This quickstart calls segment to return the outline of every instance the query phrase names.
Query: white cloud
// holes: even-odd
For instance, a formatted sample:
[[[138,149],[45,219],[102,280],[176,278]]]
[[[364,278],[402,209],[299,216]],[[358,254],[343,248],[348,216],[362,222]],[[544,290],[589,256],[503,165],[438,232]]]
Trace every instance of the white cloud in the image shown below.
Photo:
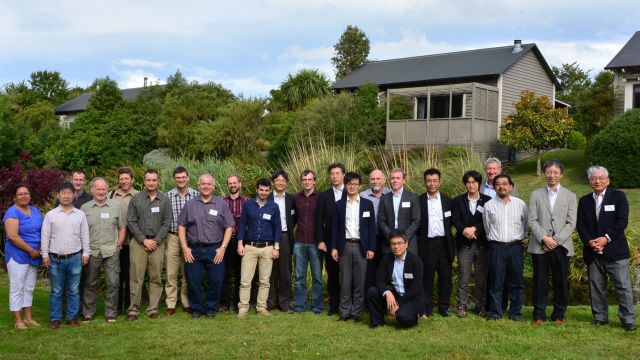
[[[428,39],[424,33],[406,30],[403,30],[401,39],[393,41],[389,41],[375,42],[371,44],[371,50],[369,58],[372,60],[379,60],[435,54],[461,50],[460,46],[455,46],[446,42],[433,42]]]
[[[144,59],[121,58],[112,62],[116,65],[121,65],[129,67],[140,67],[147,68],[164,69],[167,64],[163,62],[156,62]]]
[[[118,77],[117,83],[121,89],[131,88],[135,88],[144,86],[144,79],[146,76],[148,85],[164,84],[166,82],[160,79],[160,77],[154,73],[141,70],[128,70],[126,71],[117,71]]]
[[[306,49],[298,45],[292,45],[287,48],[284,52],[277,57],[278,61],[284,62],[295,61],[310,61],[325,60],[330,59],[333,55],[333,47],[320,47],[310,48]]]
[[[590,74],[593,78],[607,65],[624,45],[628,39],[616,39],[609,42],[579,41],[577,42],[551,41],[538,41],[537,44],[546,60],[550,65],[560,66],[564,63],[570,63],[577,62],[580,67],[586,71],[591,70]]]

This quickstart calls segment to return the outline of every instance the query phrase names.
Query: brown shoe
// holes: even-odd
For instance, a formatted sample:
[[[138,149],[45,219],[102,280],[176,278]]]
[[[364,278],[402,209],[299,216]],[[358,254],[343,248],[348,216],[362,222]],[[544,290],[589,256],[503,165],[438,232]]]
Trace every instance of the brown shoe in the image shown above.
[[[566,323],[567,322],[563,319],[557,319],[554,321],[555,325],[560,326],[564,326]]]
[[[483,306],[482,308],[478,309],[476,313],[477,313],[478,316],[485,318],[489,316],[489,314]]]
[[[543,323],[543,321],[538,319],[539,320],[534,320],[533,324],[535,328],[536,327],[541,327]]]
[[[457,310],[457,317],[462,318],[466,317],[467,315],[466,311],[464,307],[465,306],[459,306]]]
[[[138,320],[138,315],[133,314],[129,314],[127,317],[127,321],[134,321]]]
[[[152,319],[157,319],[159,318],[159,314],[156,312],[152,312],[154,313],[151,313],[147,316]]]
[[[65,324],[68,325],[76,327],[80,326],[80,324],[77,319],[66,320]]]
[[[54,320],[50,322],[49,327],[49,328],[54,330],[59,328],[60,326],[60,320]]]
[[[173,316],[175,313],[175,309],[173,308],[167,308],[166,313],[167,316]]]
[[[189,307],[185,307],[184,309],[183,307],[183,311],[190,314],[191,313],[191,309]]]

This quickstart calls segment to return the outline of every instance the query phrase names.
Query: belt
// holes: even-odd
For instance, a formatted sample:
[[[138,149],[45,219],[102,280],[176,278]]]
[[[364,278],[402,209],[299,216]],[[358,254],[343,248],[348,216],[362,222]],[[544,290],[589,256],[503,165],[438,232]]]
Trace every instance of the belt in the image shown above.
[[[271,241],[268,241],[264,242],[249,242],[245,245],[250,246],[251,246],[259,248],[263,248],[269,246],[273,246],[274,244],[275,243]]]
[[[354,238],[350,238],[345,240],[347,241],[345,242],[352,243],[360,243],[360,239]]]
[[[177,232],[175,232],[169,231],[169,233],[174,235],[177,236],[178,235]]]
[[[435,237],[427,237],[427,240],[442,240],[446,238],[443,236],[437,236]]]
[[[496,246],[511,246],[520,245],[522,244],[522,240],[516,240],[507,242],[503,242],[491,240],[488,242]]]
[[[191,248],[195,247],[197,248],[201,248],[212,247],[220,243],[197,243],[193,242],[195,243],[188,243],[188,246]]]
[[[83,251],[82,250],[75,252],[75,253],[63,255],[53,253],[49,253],[50,257],[57,259],[67,259],[79,254]]]

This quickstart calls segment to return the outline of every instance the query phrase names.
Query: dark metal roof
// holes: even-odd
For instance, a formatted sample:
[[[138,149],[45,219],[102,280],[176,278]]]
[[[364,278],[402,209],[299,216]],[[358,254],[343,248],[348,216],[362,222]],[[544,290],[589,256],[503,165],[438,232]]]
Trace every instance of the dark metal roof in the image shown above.
[[[90,97],[92,96],[92,93],[84,93],[58,106],[53,110],[56,115],[72,114],[81,112],[86,111]],[[122,98],[127,101],[134,100],[142,90],[148,87],[141,87],[137,88],[122,89],[121,92]]]
[[[640,66],[640,31],[637,31],[609,63],[604,69],[614,69],[619,68]]]
[[[390,85],[423,82],[435,82],[455,79],[474,78],[494,76],[502,74],[529,52],[533,51],[540,61],[546,72],[559,89],[560,85],[535,44],[522,44],[522,51],[513,54],[513,46],[508,46],[457,52],[370,62],[364,64],[342,79],[333,84],[333,89],[342,89],[357,88],[369,81],[383,87]]]

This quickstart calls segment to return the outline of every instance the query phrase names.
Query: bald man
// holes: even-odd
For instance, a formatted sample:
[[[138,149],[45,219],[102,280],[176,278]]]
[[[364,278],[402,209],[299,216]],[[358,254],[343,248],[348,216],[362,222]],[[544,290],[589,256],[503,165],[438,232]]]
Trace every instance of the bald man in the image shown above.
[[[386,181],[386,177],[381,169],[374,169],[369,176],[369,181],[370,187],[360,193],[360,197],[372,201],[374,208],[376,224],[377,224],[378,212],[381,197],[385,194],[389,193],[391,190],[385,186]],[[382,234],[378,231],[376,238],[376,247],[374,259],[367,262],[367,273],[365,282],[366,286],[365,289],[375,286],[376,276],[376,272],[383,255],[381,251],[383,243],[386,243],[386,240]]]

